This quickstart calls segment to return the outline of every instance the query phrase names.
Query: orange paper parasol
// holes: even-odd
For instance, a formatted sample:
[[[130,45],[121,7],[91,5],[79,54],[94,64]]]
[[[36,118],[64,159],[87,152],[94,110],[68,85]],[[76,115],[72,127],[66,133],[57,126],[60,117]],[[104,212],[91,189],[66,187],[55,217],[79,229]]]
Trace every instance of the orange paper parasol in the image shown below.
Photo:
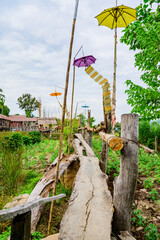
[[[54,91],[56,92],[54,92],[49,95],[54,96],[59,96],[63,94],[59,92]]]

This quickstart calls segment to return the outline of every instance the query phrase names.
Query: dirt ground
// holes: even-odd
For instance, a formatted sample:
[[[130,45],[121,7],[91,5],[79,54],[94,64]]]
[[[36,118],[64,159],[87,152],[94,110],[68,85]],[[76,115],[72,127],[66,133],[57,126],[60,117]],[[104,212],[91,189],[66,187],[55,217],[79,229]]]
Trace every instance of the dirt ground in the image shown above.
[[[148,224],[152,223],[156,225],[159,233],[160,233],[160,202],[158,203],[157,201],[153,201],[149,198],[149,194],[150,190],[144,188],[143,183],[146,178],[145,176],[141,175],[139,175],[138,178],[136,191],[134,201],[135,207],[136,209],[140,209],[143,212],[142,215],[146,220],[148,223]],[[133,223],[132,226],[132,232],[134,237],[138,240],[143,240],[145,239],[145,235],[144,228],[142,227],[136,227]],[[155,186],[154,187],[157,191],[160,196],[160,187],[158,183],[157,183],[153,185]]]
[[[143,175],[139,175],[138,178],[136,191],[135,195],[134,206],[135,206],[133,210],[135,209],[139,209],[143,212],[142,217],[147,220],[148,224],[152,223],[156,225],[158,230],[160,231],[160,203],[156,203],[150,199],[147,190],[146,190],[143,185],[143,181],[146,179]],[[61,201],[57,202],[56,201],[55,207],[51,233],[54,234],[59,232],[60,224],[62,218],[66,210],[68,205],[69,199],[62,199]],[[44,209],[42,216],[38,225],[37,230],[38,231],[44,234],[44,236],[47,236],[47,225],[49,217],[49,213],[50,205],[48,203]],[[140,226],[136,226],[132,222],[132,235],[138,240],[145,240],[145,234],[144,227]],[[113,179],[114,181],[113,175],[115,172],[115,170],[112,170],[108,176],[108,187],[112,194],[113,194]],[[157,186],[154,186],[160,195],[160,189],[158,184],[155,185]]]

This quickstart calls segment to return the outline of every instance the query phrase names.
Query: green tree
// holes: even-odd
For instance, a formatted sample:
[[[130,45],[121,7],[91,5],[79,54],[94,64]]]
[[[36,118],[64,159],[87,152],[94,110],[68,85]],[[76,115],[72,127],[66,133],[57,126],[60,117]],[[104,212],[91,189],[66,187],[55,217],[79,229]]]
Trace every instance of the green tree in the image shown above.
[[[4,115],[8,116],[10,111],[11,110],[7,107],[9,106],[4,105],[3,108],[3,115]]]
[[[1,89],[0,90],[0,113],[3,114],[3,108],[5,100],[5,96],[2,92],[4,91]]]
[[[91,117],[90,120],[90,127],[93,127],[93,123],[96,121],[94,117]]]
[[[132,112],[139,113],[141,119],[147,120],[151,120],[160,118],[160,81],[159,76],[160,70],[159,66],[160,54],[160,50],[159,46],[160,40],[160,8],[156,6],[156,11],[152,7],[154,6],[160,2],[159,0],[142,0],[145,2],[137,7],[137,20],[129,25],[124,31],[124,35],[120,41],[130,46],[130,50],[138,51],[135,55],[135,66],[139,68],[137,69],[142,71],[141,80],[146,84],[146,88],[135,84],[131,80],[127,80],[126,83],[129,89],[126,92],[128,96],[127,102],[133,107]]]
[[[76,117],[81,118],[81,122],[83,128],[84,127],[87,121],[87,120],[84,114],[80,113],[82,114],[80,114]]]
[[[26,116],[27,117],[33,117],[32,112],[38,109],[39,105],[39,103],[36,99],[36,98],[31,96],[31,94],[25,93],[27,94],[22,94],[22,96],[17,99],[19,107],[19,108],[23,110],[24,108]]]
[[[4,106],[5,100],[5,94],[4,96],[3,91],[4,90],[0,89],[0,114],[2,114],[8,116],[10,111],[10,110],[5,104]]]

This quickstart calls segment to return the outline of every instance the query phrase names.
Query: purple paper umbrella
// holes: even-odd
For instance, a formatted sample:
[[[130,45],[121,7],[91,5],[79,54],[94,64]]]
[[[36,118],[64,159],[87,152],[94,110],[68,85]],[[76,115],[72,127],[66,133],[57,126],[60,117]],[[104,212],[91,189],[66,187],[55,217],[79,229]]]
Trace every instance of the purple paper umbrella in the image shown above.
[[[85,67],[89,66],[94,63],[95,63],[96,59],[97,58],[95,58],[91,55],[87,55],[89,56],[80,57],[82,58],[75,59],[73,65],[79,67]]]

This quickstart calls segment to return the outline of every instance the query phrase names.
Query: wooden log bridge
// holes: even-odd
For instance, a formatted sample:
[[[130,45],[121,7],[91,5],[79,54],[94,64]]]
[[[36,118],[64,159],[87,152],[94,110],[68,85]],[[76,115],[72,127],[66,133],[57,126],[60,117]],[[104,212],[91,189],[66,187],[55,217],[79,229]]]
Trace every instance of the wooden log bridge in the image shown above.
[[[11,235],[10,239],[13,240],[30,240],[31,228],[31,210],[36,207],[44,203],[54,201],[65,197],[67,195],[63,194],[59,194],[61,195],[54,196],[54,197],[40,198],[37,200],[27,203],[9,209],[1,210],[0,211],[0,222],[5,221],[9,219],[13,218],[11,226]]]
[[[113,213],[113,209],[111,193],[108,189],[106,181],[106,175],[100,170],[99,165],[99,160],[95,155],[93,151],[89,146],[84,140],[81,134],[75,134],[75,138],[73,141],[73,146],[78,157],[80,162],[80,167],[76,177],[75,183],[73,189],[68,208],[62,220],[58,240],[90,240],[88,239],[96,240],[100,239],[111,240],[111,225]]]

